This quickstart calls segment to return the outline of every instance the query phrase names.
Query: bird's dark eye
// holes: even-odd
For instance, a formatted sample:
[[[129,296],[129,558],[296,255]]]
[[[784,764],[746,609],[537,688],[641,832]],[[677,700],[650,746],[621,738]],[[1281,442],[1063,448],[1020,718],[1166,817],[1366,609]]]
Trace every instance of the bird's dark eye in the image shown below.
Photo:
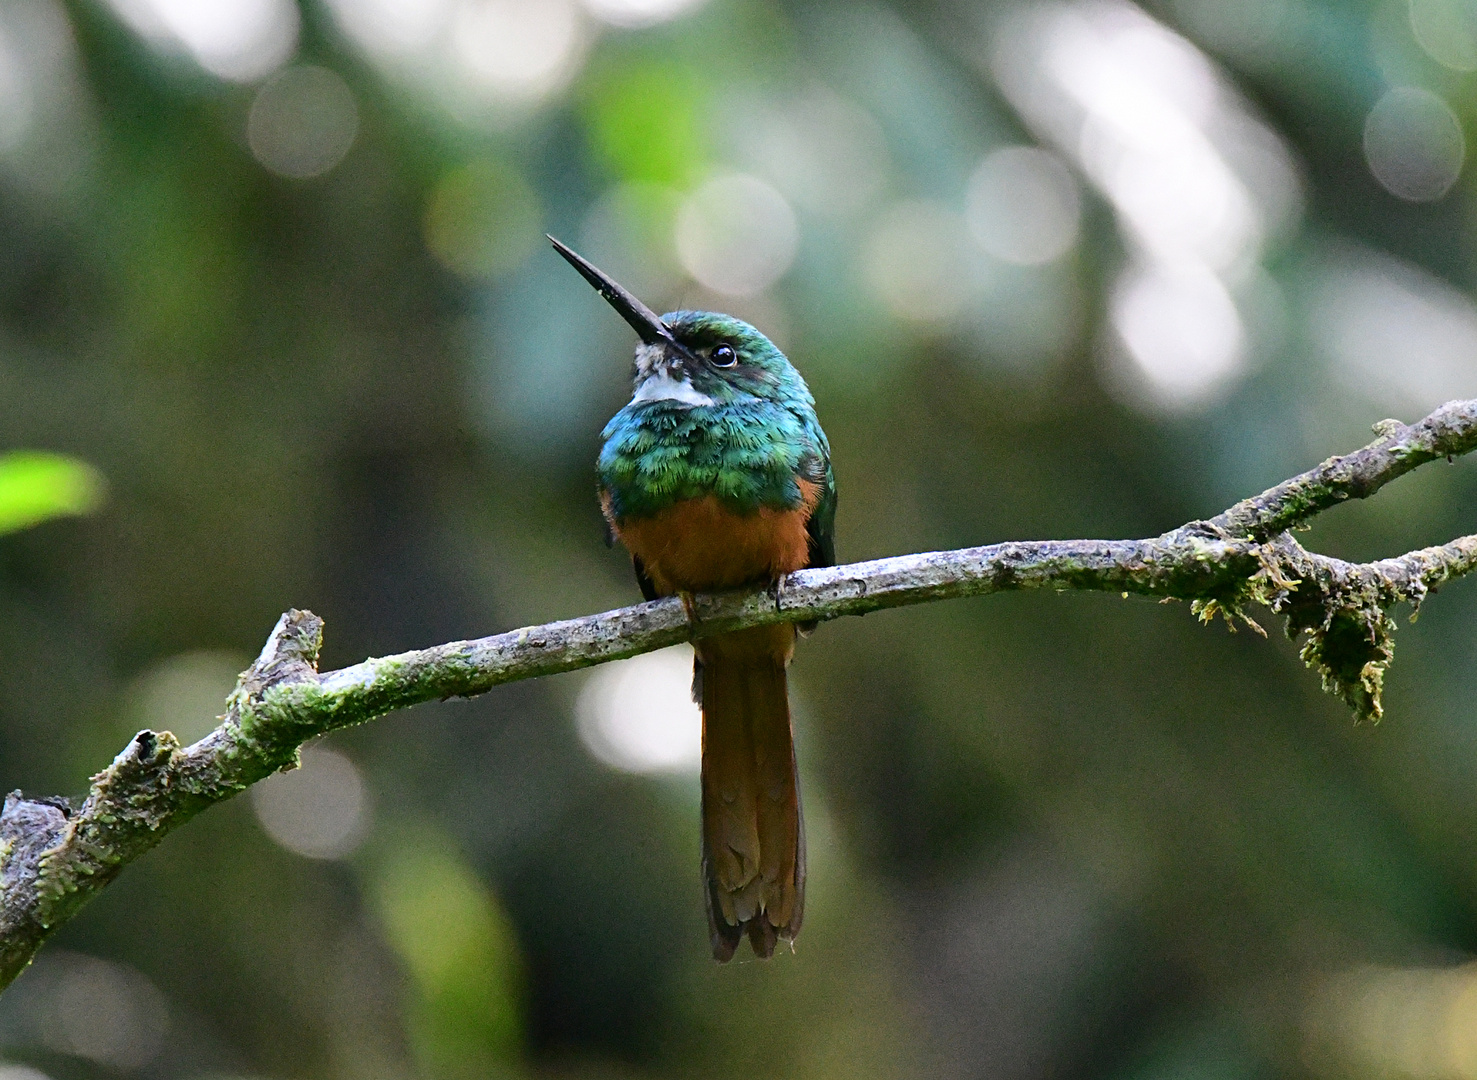
[[[731,368],[737,364],[737,356],[734,349],[726,344],[720,344],[713,349],[710,355],[710,359],[714,366],[721,368]]]

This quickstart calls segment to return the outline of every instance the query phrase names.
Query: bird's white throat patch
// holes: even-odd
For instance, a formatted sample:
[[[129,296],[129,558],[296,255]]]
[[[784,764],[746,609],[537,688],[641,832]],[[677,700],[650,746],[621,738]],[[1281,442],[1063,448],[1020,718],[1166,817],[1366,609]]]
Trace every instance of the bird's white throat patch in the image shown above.
[[[664,368],[647,375],[637,384],[631,403],[662,400],[671,401],[690,406],[710,406],[716,404],[713,398],[696,390],[689,379],[674,379]]]
[[[698,406],[710,406],[716,404],[715,400],[695,389],[688,378],[674,378],[672,367],[668,364],[666,346],[643,344],[636,347],[635,360],[638,380],[631,403],[662,400],[674,402],[691,407]]]

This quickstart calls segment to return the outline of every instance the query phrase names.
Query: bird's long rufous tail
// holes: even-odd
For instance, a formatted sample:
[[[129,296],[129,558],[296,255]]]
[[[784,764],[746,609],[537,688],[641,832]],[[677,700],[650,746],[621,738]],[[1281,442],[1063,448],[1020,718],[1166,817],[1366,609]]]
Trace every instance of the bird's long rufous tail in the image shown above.
[[[802,923],[805,870],[804,834],[786,683],[786,666],[793,647],[794,630],[787,623],[700,640],[695,690],[703,713],[702,798],[702,860],[712,949],[719,962],[729,960],[746,932],[757,956],[769,958],[778,938],[793,940]]]

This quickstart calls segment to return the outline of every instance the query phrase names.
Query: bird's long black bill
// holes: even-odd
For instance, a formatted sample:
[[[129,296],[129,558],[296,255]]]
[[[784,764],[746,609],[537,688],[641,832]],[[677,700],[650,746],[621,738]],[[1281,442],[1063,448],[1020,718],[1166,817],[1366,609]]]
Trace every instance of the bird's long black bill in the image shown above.
[[[635,330],[642,341],[648,344],[677,344],[671,332],[656,314],[632,294],[599,269],[554,237],[545,234],[554,247],[600,294]]]

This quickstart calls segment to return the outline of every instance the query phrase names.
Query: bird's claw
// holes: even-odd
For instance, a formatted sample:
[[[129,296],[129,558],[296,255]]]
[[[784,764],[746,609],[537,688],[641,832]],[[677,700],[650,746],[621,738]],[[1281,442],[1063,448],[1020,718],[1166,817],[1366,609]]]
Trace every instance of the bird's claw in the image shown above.
[[[787,575],[781,575],[774,580],[770,591],[774,598],[776,611],[782,611],[784,606],[784,598],[786,591],[786,585]]]
[[[702,623],[696,607],[696,594],[687,591],[679,590],[677,594],[681,601],[689,625],[695,633]]]

